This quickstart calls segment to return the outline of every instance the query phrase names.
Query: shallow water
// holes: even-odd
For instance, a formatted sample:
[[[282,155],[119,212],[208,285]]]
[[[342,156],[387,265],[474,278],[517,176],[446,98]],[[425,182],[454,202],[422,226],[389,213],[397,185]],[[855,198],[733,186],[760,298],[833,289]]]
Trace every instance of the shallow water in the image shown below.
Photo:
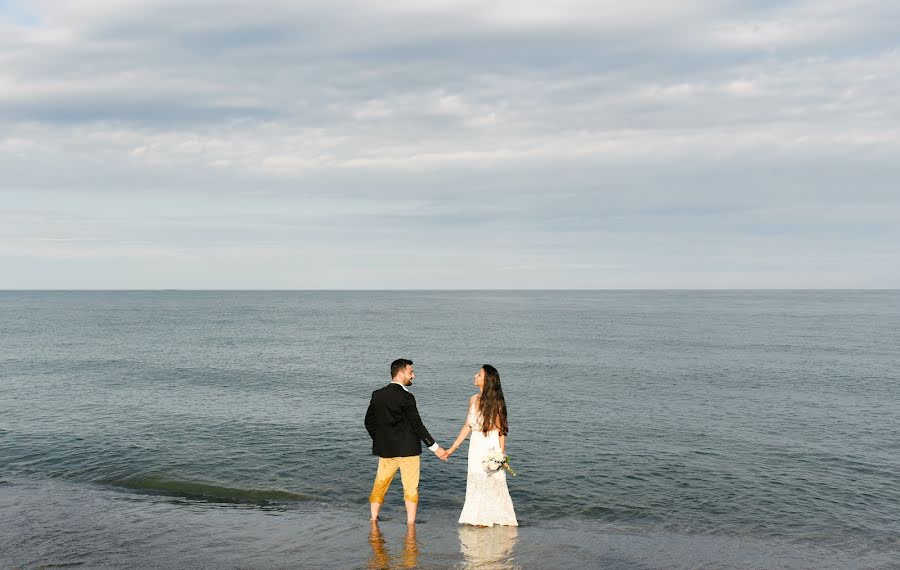
[[[0,292],[0,479],[7,481],[0,530],[18,538],[23,561],[35,553],[30,519],[78,519],[76,512],[58,513],[65,501],[42,500],[59,483],[92,496],[125,497],[165,534],[181,512],[208,511],[209,535],[243,537],[243,516],[283,520],[299,513],[346,513],[364,515],[375,464],[362,420],[370,392],[388,381],[388,362],[403,355],[417,362],[414,389],[425,424],[440,443],[450,444],[463,421],[473,373],[485,361],[499,368],[511,415],[509,451],[519,476],[510,480],[510,491],[530,544],[567,544],[552,530],[627,538],[623,543],[683,541],[701,564],[738,543],[773,550],[790,544],[822,562],[900,556],[900,364],[900,291],[709,292]],[[421,516],[447,524],[442,534],[458,534],[453,523],[464,496],[465,462],[461,454],[444,464],[427,454],[423,460]],[[152,536],[135,532],[122,551],[159,547]],[[85,515],[102,528],[128,526],[99,510]],[[80,547],[91,553],[104,542],[73,530]],[[520,537],[508,560],[534,561]],[[716,562],[725,565],[771,567],[753,559],[750,547],[744,561]],[[28,510],[9,509],[9,499],[27,495]],[[398,484],[388,496],[388,507],[401,507]],[[237,546],[223,538],[223,561]],[[465,564],[455,544],[454,553],[445,563]],[[315,541],[318,531],[305,529],[303,541]],[[631,554],[620,560],[623,565],[643,563]],[[358,548],[369,549],[365,524]],[[784,567],[806,567],[797,559]]]
[[[408,531],[402,506],[385,506],[385,520],[374,529],[368,522],[366,510],[309,502],[278,506],[239,505],[156,495],[141,495],[68,482],[41,481],[0,486],[0,512],[5,517],[0,525],[0,568],[37,568],[70,567],[97,568],[399,568],[520,570],[525,568],[686,569],[706,568],[875,569],[896,568],[896,551],[871,549],[868,545],[828,547],[809,540],[760,539],[710,535],[689,535],[637,527],[628,530],[595,521],[562,518],[519,527],[476,528],[456,525],[450,512],[432,510],[421,517],[412,536]]]

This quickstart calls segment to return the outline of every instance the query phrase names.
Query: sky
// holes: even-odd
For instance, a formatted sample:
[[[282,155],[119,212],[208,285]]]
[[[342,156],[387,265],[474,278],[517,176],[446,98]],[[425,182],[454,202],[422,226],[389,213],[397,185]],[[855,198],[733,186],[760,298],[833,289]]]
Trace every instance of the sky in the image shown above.
[[[724,0],[534,1],[415,0],[325,1],[0,0],[0,289],[617,289],[900,288],[900,3],[881,0],[737,1]]]

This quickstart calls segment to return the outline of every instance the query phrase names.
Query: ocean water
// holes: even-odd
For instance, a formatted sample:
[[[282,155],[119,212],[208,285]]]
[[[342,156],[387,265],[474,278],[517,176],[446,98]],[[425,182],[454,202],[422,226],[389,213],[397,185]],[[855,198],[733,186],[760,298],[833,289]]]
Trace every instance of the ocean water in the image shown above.
[[[375,462],[362,421],[370,393],[389,381],[388,366],[398,356],[415,360],[414,392],[425,424],[440,444],[450,445],[462,424],[474,374],[484,362],[499,368],[508,406],[510,429],[508,450],[519,476],[508,481],[522,528],[490,562],[498,567],[581,567],[601,560],[603,567],[900,567],[900,291],[787,291],[147,292],[0,292],[0,545],[0,568],[79,563],[91,567],[189,566],[235,564],[240,567],[387,567],[409,563],[400,550],[413,543],[421,567],[479,566],[464,554],[483,550],[484,536],[463,534],[454,526],[465,492],[465,457],[462,451],[445,464],[426,451],[421,469],[420,535],[412,543],[399,536],[403,500],[398,480],[388,494],[386,533],[396,551],[379,552],[365,522]],[[310,546],[331,540],[345,546],[318,551]]]

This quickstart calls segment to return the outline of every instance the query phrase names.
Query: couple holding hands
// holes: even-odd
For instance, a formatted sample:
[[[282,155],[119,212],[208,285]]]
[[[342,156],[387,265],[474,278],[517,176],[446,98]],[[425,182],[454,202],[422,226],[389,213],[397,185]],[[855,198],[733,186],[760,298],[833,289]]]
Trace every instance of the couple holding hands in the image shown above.
[[[445,462],[470,435],[465,503],[458,523],[480,526],[506,525],[518,526],[505,476],[505,442],[508,431],[506,407],[498,371],[491,365],[483,365],[474,376],[474,384],[480,392],[470,397],[466,419],[458,436],[450,448],[445,450],[436,443],[423,424],[416,406],[415,398],[408,389],[415,377],[412,360],[398,359],[391,364],[391,383],[373,392],[365,417],[365,426],[373,441],[372,452],[380,457],[370,500],[371,520],[376,523],[385,494],[399,468],[401,474],[408,524],[414,525],[417,511],[421,442]]]

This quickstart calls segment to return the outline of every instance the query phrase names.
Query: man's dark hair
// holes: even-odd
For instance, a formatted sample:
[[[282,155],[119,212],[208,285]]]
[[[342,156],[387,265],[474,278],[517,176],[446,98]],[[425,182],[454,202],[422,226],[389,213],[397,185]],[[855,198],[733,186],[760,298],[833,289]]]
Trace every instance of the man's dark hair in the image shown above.
[[[408,366],[413,364],[413,361],[408,359],[401,359],[396,360],[392,362],[390,369],[392,379],[396,377],[399,372],[403,370]]]

